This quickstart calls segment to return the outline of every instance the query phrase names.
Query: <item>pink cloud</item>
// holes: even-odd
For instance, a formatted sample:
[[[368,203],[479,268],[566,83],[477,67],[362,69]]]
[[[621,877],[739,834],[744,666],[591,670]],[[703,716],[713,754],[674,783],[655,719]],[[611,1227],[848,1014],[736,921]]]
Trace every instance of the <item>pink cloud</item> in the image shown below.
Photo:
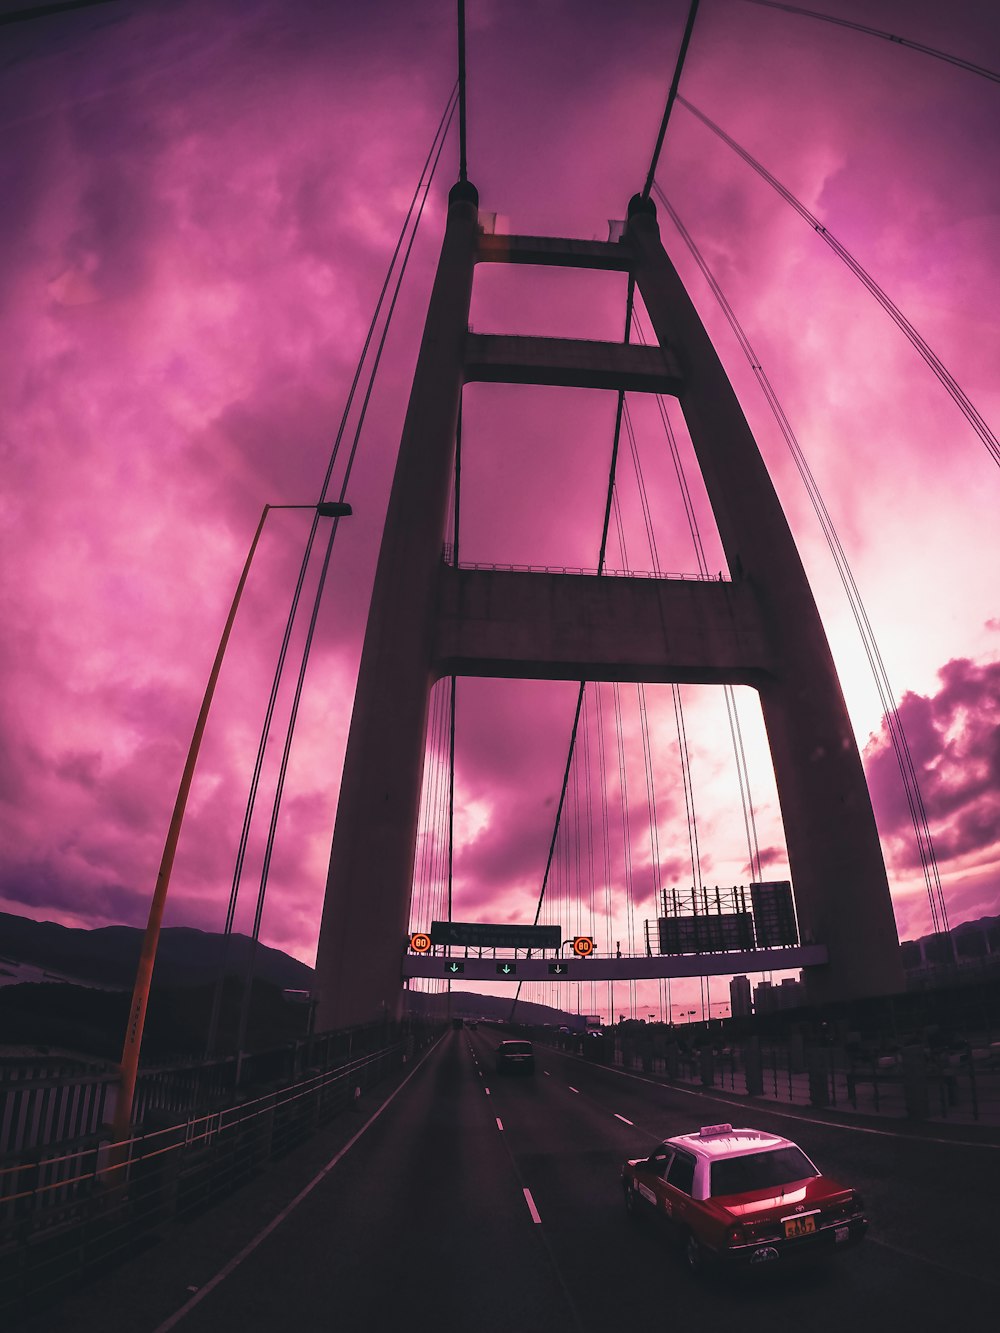
[[[899,717],[914,763],[922,797],[933,832],[936,856],[943,863],[974,854],[990,853],[995,857],[1000,839],[1000,663],[976,664],[967,659],[954,659],[939,670],[940,689],[933,697],[906,692],[899,703]],[[880,826],[893,840],[895,858],[902,867],[920,864],[909,826],[909,815],[894,753],[885,725],[866,747],[866,768]]]

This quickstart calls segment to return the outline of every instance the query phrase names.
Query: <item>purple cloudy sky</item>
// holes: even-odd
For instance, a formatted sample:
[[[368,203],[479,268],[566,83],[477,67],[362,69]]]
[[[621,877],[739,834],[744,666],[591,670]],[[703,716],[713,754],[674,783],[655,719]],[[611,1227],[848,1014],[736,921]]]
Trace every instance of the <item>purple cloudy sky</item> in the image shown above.
[[[387,261],[455,74],[454,0],[349,5],[315,0],[126,1],[1,28],[0,109],[4,149],[0,180],[0,444],[5,482],[1,504],[0,909],[73,925],[143,924],[189,737],[227,608],[263,504],[314,502]],[[725,288],[809,458],[865,599],[922,779],[952,923],[1000,910],[1000,470],[913,349],[818,236],[683,106],[676,107],[657,177]],[[703,0],[681,90],[821,217],[918,327],[993,428],[1000,431],[999,85],[900,46],[742,0]],[[468,0],[469,174],[502,230],[603,239],[645,177],[687,9],[686,0]],[[312,962],[365,609],[410,374],[458,153],[454,132],[424,216],[349,488],[356,516],[341,526],[307,679],[270,874],[262,938]],[[615,408],[611,394],[471,385],[465,400],[462,560],[595,567]],[[532,919],[565,758],[576,687],[459,683],[456,919]],[[174,872],[167,922],[221,929],[267,692],[309,521],[302,513],[271,515],[223,674]],[[726,362],[785,505],[821,606],[870,776],[901,937],[930,929],[926,893],[877,693],[832,561],[796,470],[737,343],[663,209],[661,232]],[[666,886],[692,880],[671,690],[645,693],[658,827],[651,839],[635,688],[622,686],[635,905],[627,910],[616,862],[613,935],[654,916],[654,855]],[[625,290],[621,276],[484,270],[478,274],[471,323],[483,330],[621,338]],[[704,882],[727,885],[749,879],[743,817],[720,694],[683,690]],[[1000,70],[1000,24],[992,0],[817,0],[818,7]],[[663,571],[697,569],[658,415],[634,402],[636,436]],[[786,871],[774,789],[754,698],[738,691],[767,878]],[[252,910],[290,686],[280,697],[244,879],[239,929]],[[628,456],[619,492],[630,567],[653,569]],[[586,928],[594,876],[574,882],[568,856],[550,919]],[[688,471],[711,569],[724,567],[694,469]],[[618,791],[611,691],[600,695],[612,795]],[[590,694],[588,747],[597,756],[597,695]],[[577,780],[576,819],[589,807],[587,781]],[[435,907],[422,889],[414,926]]]

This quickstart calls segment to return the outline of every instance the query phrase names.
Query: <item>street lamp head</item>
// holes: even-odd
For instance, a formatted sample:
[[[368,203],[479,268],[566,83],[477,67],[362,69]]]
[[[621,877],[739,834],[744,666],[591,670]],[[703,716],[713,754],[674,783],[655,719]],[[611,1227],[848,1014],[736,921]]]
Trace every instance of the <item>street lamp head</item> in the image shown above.
[[[316,511],[319,516],[335,518],[351,516],[353,511],[351,505],[346,502],[338,502],[328,501],[316,504]]]

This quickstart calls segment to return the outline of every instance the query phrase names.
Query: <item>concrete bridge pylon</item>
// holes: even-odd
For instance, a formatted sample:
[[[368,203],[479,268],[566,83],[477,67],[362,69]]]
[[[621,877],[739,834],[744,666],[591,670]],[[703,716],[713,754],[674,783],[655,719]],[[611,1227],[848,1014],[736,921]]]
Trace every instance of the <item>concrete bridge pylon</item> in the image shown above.
[[[438,678],[451,674],[546,679],[746,684],[758,691],[777,784],[802,941],[826,945],[828,963],[805,970],[807,999],[819,1003],[899,991],[903,978],[887,877],[861,760],[822,623],[783,511],[739,403],[693,305],[661,245],[653,201],[634,197],[620,243],[484,235],[479,226],[477,192],[467,181],[454,187],[400,445],[373,589],[335,826],[317,957],[318,1026],[325,1030],[397,1015],[401,1001],[400,957],[407,931],[430,689]],[[575,386],[670,394],[680,403],[714,512],[731,577],[718,583],[460,569],[442,561],[462,386],[473,380]],[[468,323],[475,266],[482,261],[622,270],[634,276],[658,340],[658,347],[471,334]]]

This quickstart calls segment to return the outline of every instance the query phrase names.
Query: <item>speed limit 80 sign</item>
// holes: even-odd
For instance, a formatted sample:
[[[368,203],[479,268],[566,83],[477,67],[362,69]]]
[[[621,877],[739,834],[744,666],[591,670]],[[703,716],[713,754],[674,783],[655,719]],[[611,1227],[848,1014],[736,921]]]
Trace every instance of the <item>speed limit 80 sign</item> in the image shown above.
[[[593,953],[594,947],[593,937],[579,936],[573,939],[572,947],[575,955],[579,957],[588,957]]]

